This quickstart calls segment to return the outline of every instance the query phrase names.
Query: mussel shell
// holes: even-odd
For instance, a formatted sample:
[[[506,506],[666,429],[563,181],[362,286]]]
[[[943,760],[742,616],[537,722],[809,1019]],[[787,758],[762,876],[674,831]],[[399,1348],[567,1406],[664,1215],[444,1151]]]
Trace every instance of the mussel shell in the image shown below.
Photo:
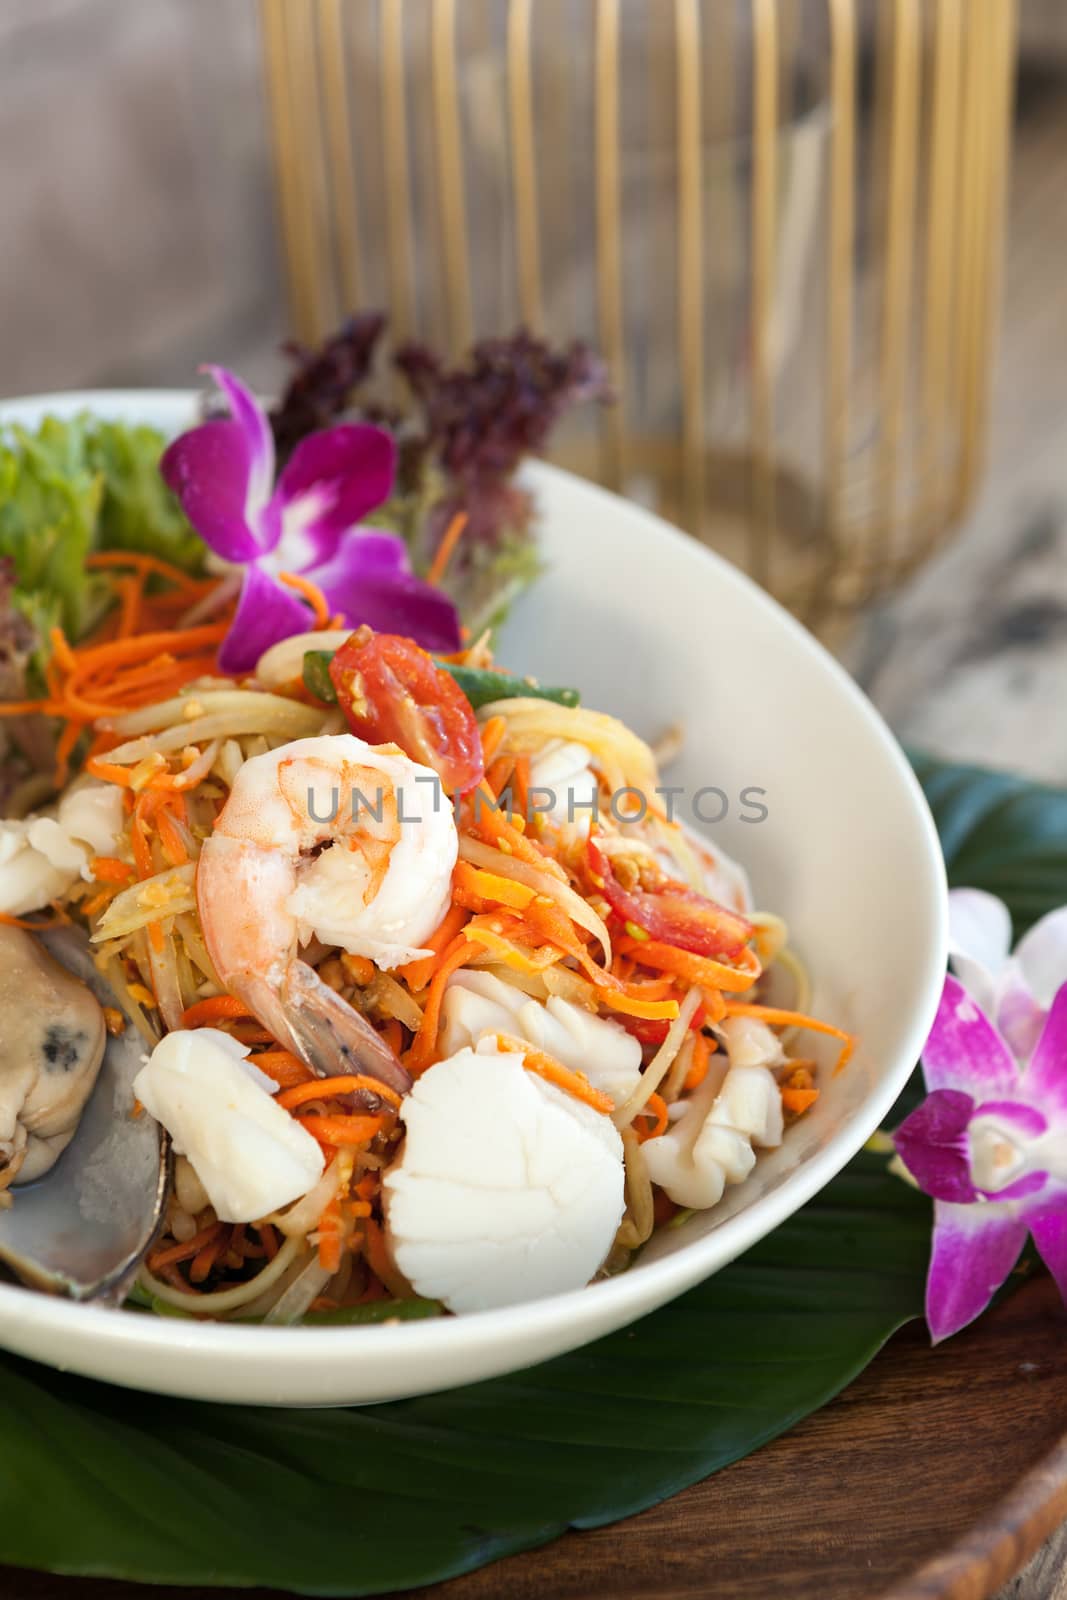
[[[168,1137],[148,1115],[134,1116],[133,1081],[144,1062],[147,1044],[129,1025],[120,1036],[109,1036],[99,1076],[70,1144],[50,1171],[34,1182],[12,1189],[13,1204],[0,1212],[0,1257],[26,1285],[79,1300],[123,1297],[162,1222],[169,1192],[171,1163]],[[102,1005],[114,1005],[114,995],[94,965],[85,935],[63,927],[40,936],[51,956],[89,986]]]

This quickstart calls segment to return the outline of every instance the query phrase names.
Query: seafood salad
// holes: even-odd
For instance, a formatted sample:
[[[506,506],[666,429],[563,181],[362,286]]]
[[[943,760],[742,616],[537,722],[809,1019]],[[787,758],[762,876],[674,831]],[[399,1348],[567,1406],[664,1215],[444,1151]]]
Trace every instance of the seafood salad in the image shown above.
[[[618,719],[582,705],[577,691],[514,676],[494,661],[488,637],[437,637],[429,581],[406,571],[392,630],[328,591],[321,485],[278,515],[284,559],[242,555],[233,536],[222,573],[194,574],[145,552],[118,553],[110,567],[127,585],[111,618],[82,644],[53,628],[44,695],[11,713],[56,718],[60,761],[71,764],[54,800],[0,824],[0,1255],[31,1283],[3,1230],[44,1186],[62,1184],[103,1062],[122,1044],[133,1064],[108,1114],[116,1124],[160,1129],[164,1180],[131,1261],[108,1281],[141,1310],[282,1324],[473,1312],[578,1288],[625,1268],[655,1231],[715,1205],[819,1098],[819,1069],[803,1043],[813,1032],[833,1035],[847,1060],[849,1035],[807,1012],[806,980],[778,916],[754,906],[743,869],[663,811],[654,751]],[[274,461],[235,475],[240,526],[265,527]],[[206,520],[203,485],[176,443],[162,464],[194,528]],[[93,991],[72,974],[50,928],[89,950]],[[285,565],[287,611],[272,638],[264,589]],[[296,557],[319,539],[319,571]],[[228,388],[234,413],[251,398]]]

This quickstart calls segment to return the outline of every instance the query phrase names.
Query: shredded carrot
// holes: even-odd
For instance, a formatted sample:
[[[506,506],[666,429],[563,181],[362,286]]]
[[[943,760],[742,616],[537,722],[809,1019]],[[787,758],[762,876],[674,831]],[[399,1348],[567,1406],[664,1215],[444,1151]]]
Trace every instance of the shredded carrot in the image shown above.
[[[404,1040],[403,1027],[397,1018],[389,1018],[382,1026],[380,1030],[382,1038],[395,1055],[399,1056],[403,1048]]]
[[[488,767],[485,774],[485,781],[487,789],[495,796],[499,797],[507,779],[512,775],[515,763],[511,756],[503,755],[497,757]]]
[[[130,826],[130,842],[139,878],[144,879],[152,876],[156,870],[148,837],[149,826],[155,806],[155,797],[146,791],[139,795],[135,804]]]
[[[69,721],[64,725],[57,742],[54,782],[57,789],[63,788],[68,778],[71,757],[83,729],[77,722]]]
[[[134,870],[131,865],[117,858],[111,857],[94,857],[89,864],[89,869],[95,881],[124,884],[134,877]]]
[[[188,1029],[215,1025],[219,1020],[243,1018],[250,1016],[247,1006],[235,997],[227,994],[223,994],[198,1001],[188,1008],[182,1015],[182,1027]]]
[[[40,714],[59,716],[63,715],[65,709],[62,703],[47,698],[33,701],[7,701],[0,703],[0,716],[9,717]]]
[[[100,672],[112,673],[117,667],[133,663],[141,664],[169,649],[179,655],[187,655],[206,646],[220,644],[228,631],[228,623],[214,623],[205,626],[143,634],[131,639],[108,642],[97,646],[83,646],[72,652],[74,673],[81,678]]]
[[[289,1052],[280,1050],[272,1050],[250,1057],[252,1064],[271,1078],[285,1090],[308,1082],[313,1076],[310,1069],[295,1055]]]
[[[286,1109],[291,1110],[311,1100],[333,1098],[339,1095],[365,1090],[373,1093],[398,1108],[401,1103],[401,1097],[395,1090],[376,1079],[361,1074],[353,1074],[324,1078],[315,1078],[308,1082],[286,1089],[276,1097],[276,1103]]]
[[[321,1143],[336,1147],[360,1145],[370,1142],[385,1127],[386,1117],[379,1115],[336,1115],[332,1116],[308,1114],[294,1119]]]
[[[276,1042],[270,1032],[259,1026],[249,1023],[235,1022],[226,1030],[241,1043],[251,1046],[262,1045],[271,1045]]]
[[[326,629],[330,620],[330,608],[320,588],[301,574],[287,573],[278,573],[279,581],[295,591],[310,605],[314,614],[315,629]]]
[[[563,880],[566,876],[559,864],[512,822],[508,821],[483,779],[473,793],[470,814],[470,831],[479,837],[485,838],[521,861],[534,865]]]
[[[855,1037],[844,1030],[803,1013],[755,1004],[745,1004],[737,1002],[726,1002],[726,1015],[746,1016],[760,1019],[770,1026],[796,1027],[824,1034],[842,1041],[842,1048],[835,1067],[835,1075],[847,1065],[855,1047]]]
[[[485,925],[475,919],[464,930],[463,935],[467,940],[481,945],[495,955],[505,964],[518,971],[529,974],[539,973],[561,960],[563,952],[553,945],[548,944],[532,949],[530,956],[525,956],[514,944],[502,929]]]
[[[643,999],[635,996],[631,993],[619,992],[609,989],[604,989],[599,996],[605,1005],[624,1014],[639,1018],[654,1020],[672,1020],[679,1015],[679,1002],[674,999]]]
[[[272,1225],[262,1222],[258,1227],[258,1231],[268,1262],[274,1259],[279,1250],[278,1236],[276,1231]]]
[[[652,1093],[642,1111],[637,1114],[639,1118],[647,1115],[654,1116],[656,1120],[652,1128],[647,1130],[637,1129],[637,1135],[641,1142],[661,1136],[666,1130],[669,1124],[669,1117],[667,1104],[658,1093]]]
[[[425,943],[434,954],[408,963],[398,969],[398,975],[406,982],[413,993],[418,993],[430,982],[443,953],[449,947],[468,919],[468,912],[464,907],[453,904],[436,930]]]
[[[502,904],[518,910],[524,910],[536,896],[536,889],[487,870],[477,868],[465,861],[459,861],[455,869],[453,888],[456,895],[462,894],[480,903],[470,908],[479,911],[485,908],[485,903]]]
[[[529,792],[530,758],[528,754],[521,754],[516,759],[512,781],[515,808],[522,818],[529,819],[530,815],[529,804]]]
[[[128,638],[136,632],[140,624],[143,598],[143,580],[139,577],[135,576],[120,580],[117,586],[121,601],[121,606],[118,627],[118,638]]]
[[[176,824],[174,817],[168,808],[162,807],[157,814],[157,823],[163,854],[169,865],[176,867],[188,863],[189,857],[184,840]]]
[[[162,1268],[180,1263],[193,1258],[207,1245],[217,1238],[223,1230],[224,1224],[216,1221],[197,1233],[189,1241],[151,1252],[146,1259],[151,1272],[156,1273]]]
[[[124,787],[130,787],[132,783],[132,772],[130,768],[103,761],[92,755],[86,762],[86,771],[91,775],[103,781],[112,783]]]
[[[82,902],[80,908],[85,916],[93,916],[111,902],[117,892],[117,885],[108,885],[94,897]]]
[[[319,1265],[333,1276],[339,1269],[341,1264],[341,1239],[343,1228],[339,1197],[335,1194],[326,1206],[318,1222],[319,1241],[318,1246]]]
[[[408,1055],[406,1064],[414,1076],[418,1076],[429,1064],[436,1047],[442,1001],[448,978],[471,959],[474,952],[471,942],[464,933],[456,937],[444,952],[431,981],[423,1013],[423,1018]]]
[[[447,526],[427,573],[427,582],[434,586],[440,584],[468,521],[467,511],[459,510],[453,516]]]
[[[203,584],[178,567],[147,553],[131,551],[92,552],[86,559],[86,567],[91,570],[127,567],[134,569],[144,575],[154,575],[164,579],[176,588],[182,590],[190,589],[199,592]]]
[[[693,1051],[691,1063],[684,1082],[684,1089],[688,1091],[695,1089],[706,1079],[713,1047],[706,1035],[698,1031],[693,1038]]]
[[[620,941],[620,949],[625,953],[632,954],[641,965],[672,973],[704,989],[740,992],[751,988],[760,975],[762,969],[757,955],[749,946],[744,949],[737,965],[728,965],[707,957],[698,956],[668,944],[653,940],[639,941],[626,938]]]
[[[608,1114],[614,1109],[614,1101],[607,1095],[596,1089],[582,1073],[573,1071],[545,1052],[533,1048],[527,1043],[510,1035],[497,1033],[496,1037],[499,1048],[506,1051],[523,1053],[523,1067],[600,1112]]]
[[[393,1265],[380,1224],[369,1217],[365,1223],[365,1239],[364,1256],[371,1270],[387,1292],[398,1298],[408,1298],[412,1293],[411,1287]],[[381,1298],[381,1295],[366,1296],[362,1298]]]
[[[189,1278],[191,1283],[196,1284],[206,1281],[219,1259],[228,1249],[229,1239],[232,1229],[228,1226],[220,1224],[220,1232],[215,1238],[203,1245],[201,1249],[194,1258],[189,1269]]]
[[[807,1089],[786,1087],[781,1090],[781,1097],[783,1108],[787,1111],[799,1115],[808,1109],[818,1100],[820,1091],[816,1088]]]
[[[481,731],[481,738],[484,762],[487,767],[491,765],[506,735],[507,725],[503,717],[499,716],[494,716],[486,722]]]
[[[34,920],[23,918],[6,913],[0,913],[0,924],[32,931],[48,931],[57,927],[69,925],[70,918],[57,906],[53,917]]]

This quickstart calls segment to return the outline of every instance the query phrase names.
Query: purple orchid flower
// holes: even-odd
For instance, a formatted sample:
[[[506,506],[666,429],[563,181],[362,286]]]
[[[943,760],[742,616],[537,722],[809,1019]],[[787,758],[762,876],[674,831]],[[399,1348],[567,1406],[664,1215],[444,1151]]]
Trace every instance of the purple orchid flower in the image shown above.
[[[359,527],[361,519],[387,499],[393,486],[396,448],[390,433],[369,424],[342,424],[306,437],[295,449],[275,484],[274,444],[267,414],[237,378],[221,367],[207,367],[229,404],[229,416],[208,421],[175,439],[162,457],[161,472],[193,526],[218,558],[245,568],[235,620],[219,653],[220,667],[232,673],[249,672],[270,645],[309,629],[308,607],[278,577],[287,572],[311,579],[348,628],[367,623],[378,630],[407,635],[428,649],[450,652],[460,648],[459,615],[447,596],[413,574],[403,540],[386,530]]]
[[[1029,1233],[1067,1301],[1067,914],[1057,911],[1037,925],[1009,959],[1010,918],[995,897],[968,890],[954,894],[951,919],[953,964],[964,978],[948,975],[935,1022],[922,1057],[928,1097],[893,1136],[897,1153],[922,1190],[935,1199],[934,1239],[926,1292],[926,1317],[935,1343],[977,1318],[1012,1270]]]

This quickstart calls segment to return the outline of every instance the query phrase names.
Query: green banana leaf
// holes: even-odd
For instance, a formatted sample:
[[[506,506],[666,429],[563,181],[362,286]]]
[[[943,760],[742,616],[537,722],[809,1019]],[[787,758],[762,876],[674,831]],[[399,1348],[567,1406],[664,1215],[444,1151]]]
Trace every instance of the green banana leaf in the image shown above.
[[[602,1525],[646,1507],[757,1448],[827,1402],[867,1364],[896,1329],[921,1313],[930,1223],[929,1202],[886,1172],[885,1158],[863,1153],[806,1208],[726,1270],[630,1329],[526,1372],[444,1394],[362,1410],[284,1411],[203,1405],[133,1394],[0,1357],[0,1561],[61,1572],[178,1584],[265,1585],[321,1595],[364,1595],[444,1579],[579,1527]],[[937,819],[953,883],[989,887],[1009,902],[1018,931],[1067,898],[1067,792],[915,756],[914,762]]]

